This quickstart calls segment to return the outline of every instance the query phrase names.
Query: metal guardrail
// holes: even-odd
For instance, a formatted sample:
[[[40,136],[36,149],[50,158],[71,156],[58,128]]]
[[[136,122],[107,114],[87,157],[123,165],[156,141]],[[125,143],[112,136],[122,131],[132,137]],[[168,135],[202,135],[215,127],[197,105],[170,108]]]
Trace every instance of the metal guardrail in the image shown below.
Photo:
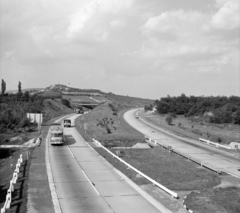
[[[221,174],[222,171],[217,167],[213,165],[200,160],[194,157],[187,154],[183,153],[176,149],[171,147],[171,146],[164,144],[161,143],[155,140],[154,140],[147,136],[145,136],[145,139],[148,144],[155,144],[155,146],[163,146],[161,147],[165,148],[171,152],[171,151],[179,155],[180,155],[185,158],[199,164],[200,165],[202,166],[200,167],[205,167],[214,171],[218,173],[219,174]]]
[[[14,184],[16,184],[18,178],[19,170],[20,167],[22,162],[23,162],[23,159],[22,154],[21,154],[16,165],[16,168],[13,174],[13,177],[11,181],[10,180],[10,185],[8,190],[7,191],[6,199],[4,205],[2,209],[1,207],[1,213],[5,213],[6,209],[9,209],[11,204],[12,198],[12,192],[14,192]]]
[[[223,148],[227,149],[231,149],[231,147],[223,145],[218,144],[220,143],[211,142],[211,141],[200,138],[199,139],[200,142],[204,142],[208,144],[214,145],[214,146]]]
[[[154,184],[152,185],[156,185],[157,186],[172,196],[172,197],[177,198],[178,198],[178,196],[176,192],[174,192],[162,185],[157,182],[137,169],[126,162],[110,151],[99,142],[93,138],[93,141],[97,143],[98,145],[104,149],[114,157],[118,159],[119,161],[123,163],[129,168],[130,168],[140,175],[148,180]]]

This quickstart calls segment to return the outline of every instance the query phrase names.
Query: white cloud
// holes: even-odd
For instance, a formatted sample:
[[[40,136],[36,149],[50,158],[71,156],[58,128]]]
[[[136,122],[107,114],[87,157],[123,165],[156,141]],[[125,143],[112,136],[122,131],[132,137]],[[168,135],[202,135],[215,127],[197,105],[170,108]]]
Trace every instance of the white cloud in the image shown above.
[[[228,6],[225,5],[236,5],[236,0],[218,0],[217,5],[219,6],[218,10],[212,13],[212,14],[195,11],[185,11],[181,9],[180,10],[166,11],[157,16],[149,18],[142,28],[142,32],[146,39],[142,46],[141,53],[142,57],[148,58],[154,58],[161,61],[166,60],[166,63],[169,63],[169,59],[172,59],[172,63],[183,61],[187,64],[192,61],[209,60],[209,58],[215,62],[211,66],[219,66],[219,64],[232,64],[231,60],[227,59],[229,54],[234,51],[240,52],[236,49],[239,38],[226,37],[227,34],[223,31],[216,31],[215,26],[223,26],[223,18],[225,13],[221,12]],[[232,17],[236,19],[237,15],[234,8],[233,15],[228,18],[230,19],[225,19],[224,25],[228,22],[233,21],[227,29],[235,27],[237,22],[234,22]],[[217,20],[216,17],[222,21],[216,22],[214,26],[212,20]],[[211,68],[205,70],[210,70]]]
[[[220,29],[228,29],[228,30],[240,27],[240,13],[239,0],[217,0],[216,3],[217,8],[219,8],[218,12],[212,16],[211,25],[212,23],[213,27]]]
[[[106,29],[110,22],[108,16],[115,15],[124,11],[131,8],[133,4],[134,0],[95,0],[86,5],[85,7],[81,8],[75,13],[70,16],[70,24],[67,30],[67,34],[69,38],[79,37],[83,37],[93,39],[100,41],[102,40],[106,40],[109,34],[107,29]],[[118,23],[113,21],[110,25],[118,25],[123,24],[123,22],[118,21]]]
[[[123,20],[114,20],[110,22],[110,27],[114,29],[120,29],[124,27],[125,25],[125,21]]]
[[[148,20],[143,27],[143,33],[152,36],[162,37],[160,38],[170,40],[175,39],[179,39],[179,37],[188,37],[190,32],[193,33],[193,32],[197,34],[199,31],[199,24],[201,28],[206,18],[202,13],[195,11],[185,11],[181,9],[180,10],[164,12],[158,16],[153,17],[148,19]]]

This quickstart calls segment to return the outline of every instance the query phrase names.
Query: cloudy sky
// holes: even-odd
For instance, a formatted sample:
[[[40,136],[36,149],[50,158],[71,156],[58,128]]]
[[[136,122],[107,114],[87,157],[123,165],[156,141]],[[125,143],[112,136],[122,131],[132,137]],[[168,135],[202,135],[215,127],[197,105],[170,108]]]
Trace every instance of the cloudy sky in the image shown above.
[[[239,39],[240,35],[239,10],[239,0],[86,0],[0,0],[0,65],[1,77],[7,84],[7,90],[17,89],[18,81],[22,82],[22,88],[41,88],[58,83],[80,88],[94,88],[113,93],[156,99],[166,95],[175,96],[185,93],[187,95],[240,95],[240,52]]]

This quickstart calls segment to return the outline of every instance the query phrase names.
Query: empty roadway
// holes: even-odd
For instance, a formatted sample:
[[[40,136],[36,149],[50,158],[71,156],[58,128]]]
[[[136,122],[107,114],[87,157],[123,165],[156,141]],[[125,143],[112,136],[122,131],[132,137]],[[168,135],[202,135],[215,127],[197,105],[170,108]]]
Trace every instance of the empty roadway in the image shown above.
[[[151,139],[156,140],[163,144],[170,146],[191,157],[193,157],[206,164],[210,164],[220,169],[221,170],[240,178],[240,159],[236,157],[236,153],[231,152],[216,148],[195,140],[187,138],[182,137],[171,133],[158,127],[155,125],[145,121],[142,119],[136,119],[135,114],[138,110],[134,108],[133,110],[127,111],[124,115],[124,119],[132,126],[139,131],[145,135],[150,137]]]

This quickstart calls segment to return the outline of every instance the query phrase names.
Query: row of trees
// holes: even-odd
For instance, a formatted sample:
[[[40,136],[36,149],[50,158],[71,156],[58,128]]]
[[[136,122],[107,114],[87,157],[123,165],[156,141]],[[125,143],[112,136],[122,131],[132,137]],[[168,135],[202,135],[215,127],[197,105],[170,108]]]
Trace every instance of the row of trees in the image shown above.
[[[227,97],[223,96],[212,97],[214,96],[206,97],[202,96],[200,97],[192,96],[188,97],[184,94],[180,95],[182,96],[174,97],[167,96],[155,101],[154,105],[156,106],[157,111],[161,114],[166,114],[179,115],[183,115],[186,117],[204,115],[209,117],[209,122],[214,123],[231,123],[240,124],[240,97],[236,96]]]
[[[4,79],[2,79],[1,86],[1,94],[4,95],[6,94],[6,81],[5,83]],[[18,94],[21,95],[22,94],[22,90],[21,83],[19,80],[18,87]]]

